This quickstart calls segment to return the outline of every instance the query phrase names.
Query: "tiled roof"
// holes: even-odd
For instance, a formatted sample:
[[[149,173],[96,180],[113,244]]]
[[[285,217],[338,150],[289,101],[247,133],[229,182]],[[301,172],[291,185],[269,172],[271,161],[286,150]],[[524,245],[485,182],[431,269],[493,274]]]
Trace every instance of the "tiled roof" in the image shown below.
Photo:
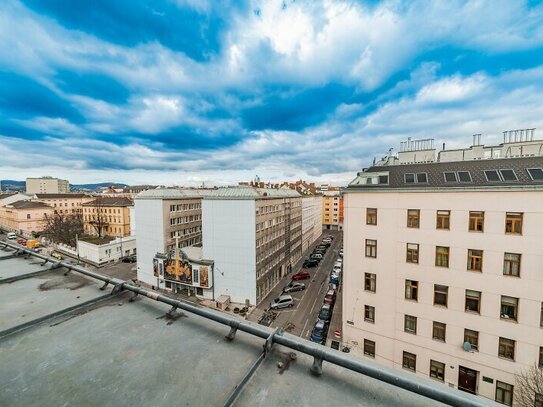
[[[165,200],[186,199],[200,198],[210,193],[210,190],[206,189],[185,189],[163,188],[157,189],[151,189],[141,192],[137,195],[135,199],[161,199]]]
[[[51,208],[51,206],[46,204],[42,202],[25,200],[21,200],[23,201],[17,201],[5,206],[7,206],[16,209],[30,209],[47,208]]]
[[[83,204],[83,206],[90,206],[88,207],[96,206],[100,206],[117,207],[121,206],[122,207],[133,206],[133,201],[125,197],[99,197],[93,201]]]
[[[530,186],[543,186],[543,180],[532,180],[527,170],[531,168],[543,168],[543,157],[518,157],[512,158],[428,163],[370,167],[365,171],[359,174],[344,191],[392,189],[413,189],[452,188],[470,189],[475,188],[525,187]],[[484,171],[493,170],[504,170],[511,169],[516,173],[517,181],[488,181]],[[364,177],[373,172],[389,172],[389,184],[374,184],[368,185],[364,183]],[[457,172],[459,171],[469,171],[471,178],[471,182],[446,182],[444,172]],[[427,183],[405,183],[405,174],[416,174],[418,173],[427,173]]]
[[[285,189],[263,188],[257,188],[249,186],[238,186],[236,187],[232,187],[220,188],[213,191],[208,195],[203,198],[208,199],[218,200],[225,199],[232,199],[236,200],[241,199],[255,200],[260,199],[289,198],[296,198],[301,196],[297,191],[286,188]]]

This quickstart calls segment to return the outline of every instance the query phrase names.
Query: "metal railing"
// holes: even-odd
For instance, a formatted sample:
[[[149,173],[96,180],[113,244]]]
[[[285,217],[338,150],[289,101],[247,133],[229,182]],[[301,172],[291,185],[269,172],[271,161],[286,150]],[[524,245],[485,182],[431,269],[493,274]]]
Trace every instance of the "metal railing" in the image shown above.
[[[448,389],[444,386],[432,383],[415,376],[411,377],[388,367],[365,363],[359,359],[347,356],[339,351],[333,350],[292,335],[285,336],[282,331],[272,329],[230,316],[220,312],[177,300],[148,289],[137,286],[134,282],[113,278],[96,273],[79,266],[63,262],[26,248],[6,242],[0,240],[0,246],[8,247],[17,250],[20,255],[27,254],[52,263],[56,268],[61,267],[77,272],[105,283],[102,289],[110,284],[114,286],[112,293],[125,290],[151,299],[172,306],[172,311],[180,309],[220,323],[231,328],[226,338],[233,339],[238,330],[256,336],[269,342],[276,343],[313,357],[311,372],[317,375],[322,374],[322,365],[324,361],[334,364],[428,398],[437,401],[453,406],[474,406],[489,405],[489,401],[454,389]]]

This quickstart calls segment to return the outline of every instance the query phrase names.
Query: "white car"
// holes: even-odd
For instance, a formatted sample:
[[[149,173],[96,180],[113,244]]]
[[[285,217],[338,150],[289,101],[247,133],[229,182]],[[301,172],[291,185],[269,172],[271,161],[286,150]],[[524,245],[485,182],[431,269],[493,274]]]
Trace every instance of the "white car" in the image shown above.
[[[333,273],[340,274],[342,270],[341,267],[342,266],[337,266],[336,264],[333,268]]]
[[[17,235],[13,232],[9,232],[8,234],[7,232],[7,238],[11,240],[13,240],[17,239]]]

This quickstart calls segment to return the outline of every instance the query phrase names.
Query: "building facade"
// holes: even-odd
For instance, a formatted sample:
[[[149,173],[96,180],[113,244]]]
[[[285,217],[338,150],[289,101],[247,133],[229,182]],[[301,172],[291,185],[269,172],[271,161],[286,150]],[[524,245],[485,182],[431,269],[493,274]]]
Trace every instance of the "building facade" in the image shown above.
[[[30,237],[43,231],[46,225],[46,217],[53,215],[53,208],[44,203],[27,200],[20,200],[0,207],[0,225],[4,230],[11,231],[26,237]]]
[[[322,208],[323,200],[321,195],[302,195],[302,252],[304,252],[322,235]]]
[[[332,189],[332,187],[327,186],[322,192],[322,225],[323,229],[332,230],[343,230],[343,224],[344,210],[343,205],[343,197],[341,193],[338,189]]]
[[[130,226],[130,207],[134,204],[130,199],[123,197],[116,198],[108,197],[100,197],[88,202],[82,204],[83,210],[84,233],[93,236],[125,237],[131,235]]]
[[[83,204],[95,200],[95,198],[88,194],[80,193],[64,193],[62,194],[34,194],[34,200],[45,203],[54,208],[54,214],[65,215],[83,215]]]
[[[56,178],[50,177],[43,177],[39,178],[26,178],[26,192],[30,194],[64,194],[70,192],[70,186],[68,181]]]
[[[437,161],[428,141],[409,147],[398,157],[386,157],[376,165],[360,173],[345,191],[343,326],[343,342],[357,354],[372,358],[386,365],[409,370],[415,374],[430,377],[447,385],[510,405],[513,401],[515,374],[537,363],[543,366],[543,182],[543,156],[533,153],[542,150],[530,140],[522,155],[516,145],[517,154],[499,154],[494,151],[511,151],[509,143],[494,147],[486,159],[477,159],[468,154],[474,146],[464,152],[441,151]]]

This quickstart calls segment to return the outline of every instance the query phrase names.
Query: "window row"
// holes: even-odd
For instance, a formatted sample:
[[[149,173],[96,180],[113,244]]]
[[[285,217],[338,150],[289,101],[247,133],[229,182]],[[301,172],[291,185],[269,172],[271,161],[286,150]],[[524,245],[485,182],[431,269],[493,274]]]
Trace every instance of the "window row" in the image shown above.
[[[510,234],[522,234],[523,217],[523,213],[519,212],[506,212],[505,219],[505,233]],[[470,211],[469,214],[468,231],[484,232],[484,211]],[[449,230],[450,228],[450,224],[451,210],[436,210],[436,229]],[[407,209],[407,228],[420,228],[420,209]],[[366,208],[366,225],[377,225],[377,217],[378,209],[376,208]]]
[[[189,204],[184,204],[170,205],[170,212],[179,211],[196,210],[201,209],[201,204],[199,203],[191,203]]]

